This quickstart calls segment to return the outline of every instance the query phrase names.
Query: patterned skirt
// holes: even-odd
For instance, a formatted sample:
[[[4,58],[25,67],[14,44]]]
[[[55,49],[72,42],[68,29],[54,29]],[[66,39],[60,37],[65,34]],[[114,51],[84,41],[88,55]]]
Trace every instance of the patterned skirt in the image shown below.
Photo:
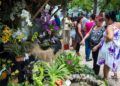
[[[97,64],[100,65],[105,64],[114,72],[116,72],[120,70],[120,48],[117,46],[116,46],[114,42],[108,42],[107,44],[105,41],[100,49],[99,53],[98,58]]]

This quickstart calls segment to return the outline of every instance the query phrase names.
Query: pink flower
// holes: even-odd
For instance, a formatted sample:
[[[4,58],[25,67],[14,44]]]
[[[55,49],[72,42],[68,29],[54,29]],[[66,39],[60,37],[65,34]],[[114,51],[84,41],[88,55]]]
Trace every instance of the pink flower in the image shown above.
[[[48,28],[47,31],[50,35],[51,33],[51,32]]]
[[[72,64],[72,61],[71,60],[67,60],[67,64]]]

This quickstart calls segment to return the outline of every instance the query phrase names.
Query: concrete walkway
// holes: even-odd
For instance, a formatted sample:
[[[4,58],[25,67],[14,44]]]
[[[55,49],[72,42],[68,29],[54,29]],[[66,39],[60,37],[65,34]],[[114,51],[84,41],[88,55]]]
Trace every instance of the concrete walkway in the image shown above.
[[[118,81],[113,80],[111,77],[113,74],[110,70],[109,76],[108,83],[109,81],[109,86],[120,86],[120,71],[118,74]],[[80,52],[83,59],[83,64],[85,64],[92,68],[93,61],[86,62],[85,59],[85,47],[83,46],[81,46]],[[103,66],[101,66],[100,70],[100,74],[98,74],[102,77],[103,77],[103,73],[102,69],[103,71]],[[75,83],[70,86],[79,86],[79,84],[77,83]],[[91,55],[90,57],[92,58]]]

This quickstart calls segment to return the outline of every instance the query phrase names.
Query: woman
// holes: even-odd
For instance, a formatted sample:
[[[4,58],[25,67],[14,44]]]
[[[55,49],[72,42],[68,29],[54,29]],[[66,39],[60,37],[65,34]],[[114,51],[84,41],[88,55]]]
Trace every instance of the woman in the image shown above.
[[[115,74],[116,79],[117,77],[116,72],[119,70],[120,66],[120,23],[116,22],[114,21],[116,21],[116,17],[115,12],[110,12],[105,14],[105,18],[107,25],[108,25],[104,34],[104,36],[100,43],[96,46],[94,48],[94,52],[97,48],[101,47],[100,50],[98,57],[98,59],[97,64],[100,65],[104,64],[103,72],[104,74],[104,79],[106,80],[108,77],[109,72],[110,68]]]
[[[90,21],[85,24],[85,33],[86,35],[95,24],[95,15],[93,13],[90,17]],[[90,46],[90,42],[88,37],[85,41],[85,51],[86,57],[86,61],[90,61],[93,60],[89,58],[90,56],[90,50],[91,52]]]
[[[93,47],[97,45],[97,43],[98,45],[103,35],[103,33],[105,30],[106,29],[102,26],[104,19],[103,21],[103,17],[99,16],[98,17],[97,16],[95,20],[96,24],[97,25],[93,26],[93,27],[86,35],[83,39],[81,43],[82,44],[84,44],[86,39],[89,38],[90,42],[90,46],[92,50],[93,48]],[[97,60],[98,56],[99,48],[95,51],[96,52],[92,51],[93,65],[93,69],[96,75],[100,74],[99,73],[100,67],[101,66],[97,65]]]
[[[81,30],[81,21],[82,17],[81,17],[79,18],[78,18],[77,22],[76,31],[75,40],[76,44],[75,51],[76,49],[76,53],[79,57],[80,55],[79,51],[80,47],[80,43],[83,38],[83,36]]]

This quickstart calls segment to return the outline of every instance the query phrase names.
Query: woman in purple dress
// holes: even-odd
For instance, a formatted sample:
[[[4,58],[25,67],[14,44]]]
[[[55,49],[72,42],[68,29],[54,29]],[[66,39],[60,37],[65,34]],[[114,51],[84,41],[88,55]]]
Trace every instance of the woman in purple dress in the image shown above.
[[[118,22],[114,22],[116,21],[116,17],[115,12],[110,12],[105,14],[105,19],[108,26],[107,27],[105,33],[104,31],[104,36],[99,44],[93,48],[94,52],[98,47],[100,47],[100,51],[99,52],[97,64],[100,65],[104,64],[103,72],[104,74],[104,78],[105,80],[108,79],[109,70],[111,69],[115,74],[117,78],[116,72],[117,74],[117,72],[120,68],[120,23]]]

